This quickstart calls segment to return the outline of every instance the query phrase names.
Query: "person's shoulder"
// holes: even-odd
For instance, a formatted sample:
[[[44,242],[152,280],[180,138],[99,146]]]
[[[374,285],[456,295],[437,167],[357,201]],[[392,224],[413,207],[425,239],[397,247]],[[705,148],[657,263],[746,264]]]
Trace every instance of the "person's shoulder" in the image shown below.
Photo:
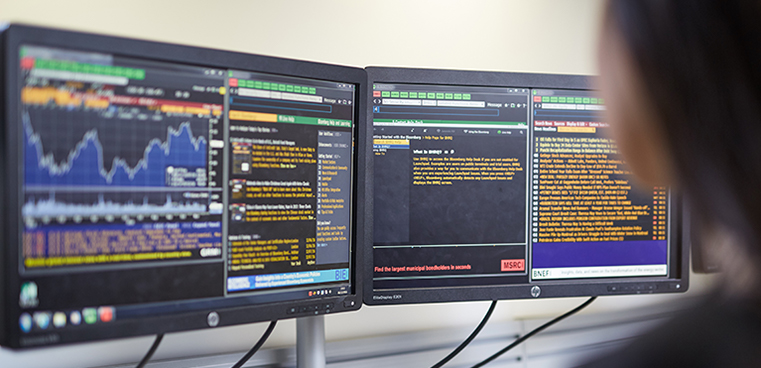
[[[754,303],[718,301],[712,298],[690,309],[683,311],[665,323],[640,336],[623,348],[582,366],[586,368],[609,367],[692,367],[761,367],[761,306]]]

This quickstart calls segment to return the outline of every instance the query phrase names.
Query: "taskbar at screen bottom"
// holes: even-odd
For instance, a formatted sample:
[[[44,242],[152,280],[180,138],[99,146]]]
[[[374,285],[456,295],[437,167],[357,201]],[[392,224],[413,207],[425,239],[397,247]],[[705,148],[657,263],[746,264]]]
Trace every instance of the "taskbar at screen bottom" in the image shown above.
[[[311,308],[320,313],[329,313],[337,306],[323,301],[332,297],[346,297],[351,291],[351,285],[347,282],[336,282],[325,284],[317,284],[276,292],[270,292],[186,301],[181,304],[173,303],[163,303],[117,306],[87,306],[80,308],[68,308],[41,310],[26,310],[21,313],[18,320],[21,336],[34,336],[47,334],[52,332],[63,333],[73,332],[78,333],[83,329],[89,329],[139,321],[141,319],[152,319],[213,310],[221,310],[242,307],[271,305],[274,310],[284,318],[291,314],[302,314]],[[305,304],[304,308],[291,306],[284,307],[294,303]],[[283,308],[279,308],[277,304],[283,304]]]
[[[242,294],[228,294],[228,297],[186,301],[181,304],[173,303],[165,303],[154,305],[144,305],[124,306],[117,309],[120,318],[137,318],[156,315],[189,312],[202,310],[228,308],[293,302],[332,296],[345,296],[351,293],[352,288],[350,282],[334,282],[330,283],[315,284],[285,289],[259,291]]]
[[[175,304],[127,306],[96,306],[80,308],[63,308],[59,310],[25,310],[18,317],[18,337],[3,344],[15,348],[63,344],[78,342],[125,337],[227,326],[334,313],[359,309],[360,304],[356,300],[353,288],[347,283],[334,283],[329,285],[320,285],[264,296],[240,296],[189,301],[180,305]]]

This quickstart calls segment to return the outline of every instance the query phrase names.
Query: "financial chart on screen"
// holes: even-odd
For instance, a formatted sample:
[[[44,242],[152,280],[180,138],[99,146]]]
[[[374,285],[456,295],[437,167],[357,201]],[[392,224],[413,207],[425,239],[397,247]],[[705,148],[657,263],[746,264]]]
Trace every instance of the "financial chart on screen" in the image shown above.
[[[27,269],[85,266],[149,260],[219,258],[221,254],[222,175],[220,149],[224,95],[224,76],[197,68],[120,59],[119,67],[113,64],[113,57],[28,46],[22,52],[21,67],[26,76],[21,91],[24,158],[23,173],[24,202],[22,212],[26,226],[23,249],[24,265]]]
[[[19,167],[22,235],[18,250],[21,286],[19,325],[24,336],[50,333],[54,315],[61,323],[54,332],[67,331],[87,340],[85,327],[182,310],[232,307],[345,295],[350,292],[354,150],[356,85],[235,69],[197,66],[26,44],[19,49],[19,128],[21,158]],[[336,305],[316,302],[308,308],[277,309],[279,314],[331,313]]]
[[[671,222],[670,191],[665,187],[639,187],[606,131],[610,128],[603,119],[604,101],[591,91],[568,89],[513,88],[401,83],[379,83],[373,84],[373,132],[375,165],[373,277],[373,302],[403,303],[411,295],[414,302],[467,298],[468,290],[499,285],[551,285],[588,280],[635,278],[664,278],[675,274],[674,247],[669,246]],[[436,296],[442,290],[454,290],[449,297]],[[429,294],[405,294],[415,290],[431,290]],[[653,292],[656,285],[636,286]]]

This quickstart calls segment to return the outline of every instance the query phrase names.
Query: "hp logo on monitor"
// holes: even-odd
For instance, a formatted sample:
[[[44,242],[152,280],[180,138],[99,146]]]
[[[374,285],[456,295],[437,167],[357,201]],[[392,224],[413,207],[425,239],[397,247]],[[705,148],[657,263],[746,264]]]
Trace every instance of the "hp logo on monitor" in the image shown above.
[[[532,287],[530,291],[532,297],[535,298],[539,297],[541,293],[541,291],[540,287],[535,285],[535,286]]]

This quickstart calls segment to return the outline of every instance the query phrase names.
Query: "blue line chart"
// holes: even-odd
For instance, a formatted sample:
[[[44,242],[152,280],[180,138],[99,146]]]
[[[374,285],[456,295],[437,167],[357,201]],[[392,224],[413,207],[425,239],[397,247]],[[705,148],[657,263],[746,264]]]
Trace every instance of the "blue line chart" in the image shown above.
[[[57,163],[52,154],[46,154],[39,135],[35,133],[27,114],[23,121],[24,137],[24,183],[26,187],[43,186],[52,186],[69,187],[75,186],[106,187],[110,186],[133,187],[147,186],[154,187],[169,187],[170,181],[167,175],[172,173],[177,168],[182,168],[182,172],[192,172],[205,175],[207,160],[207,140],[202,136],[195,137],[188,122],[181,123],[178,128],[168,127],[165,139],[152,138],[144,149],[142,157],[132,168],[123,158],[114,157],[111,168],[106,170],[103,152],[103,148],[97,129],[90,129],[69,153],[67,159]],[[200,182],[198,187],[204,187],[206,183]]]

